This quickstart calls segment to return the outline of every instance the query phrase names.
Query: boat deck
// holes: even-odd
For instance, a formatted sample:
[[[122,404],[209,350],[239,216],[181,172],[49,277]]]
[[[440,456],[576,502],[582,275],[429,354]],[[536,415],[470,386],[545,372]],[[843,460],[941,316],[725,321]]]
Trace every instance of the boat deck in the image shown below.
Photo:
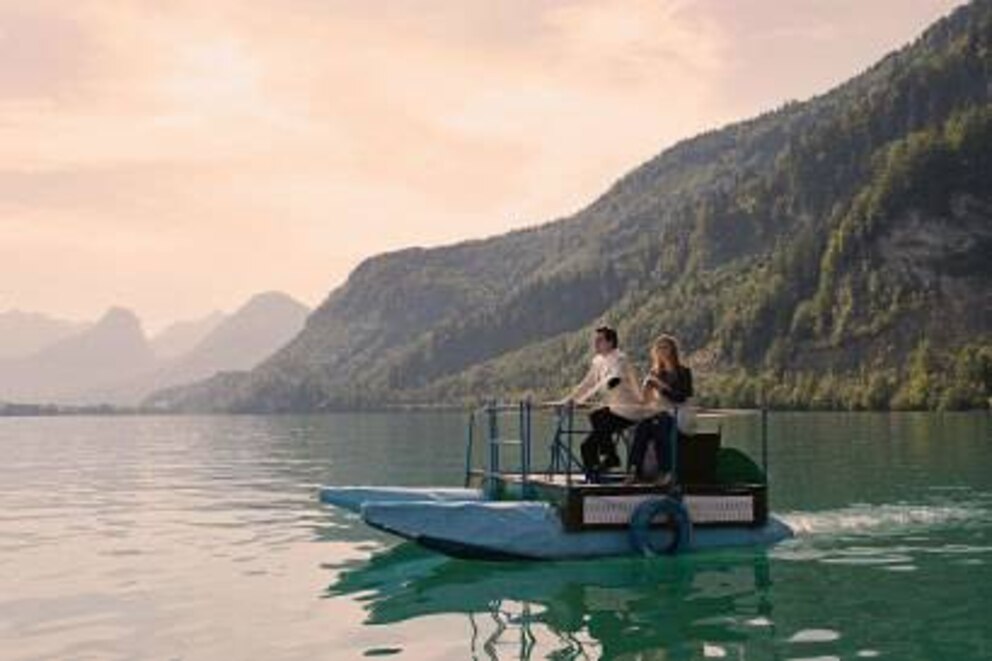
[[[597,484],[586,481],[581,462],[575,455],[575,437],[589,432],[575,427],[572,408],[558,409],[558,424],[550,448],[550,459],[546,470],[532,470],[531,447],[530,406],[525,402],[516,407],[505,407],[491,404],[484,409],[487,423],[487,458],[484,470],[472,468],[472,450],[475,426],[474,413],[470,416],[466,466],[466,485],[481,488],[485,500],[536,500],[553,504],[568,532],[629,527],[633,511],[645,500],[667,496],[677,498],[688,508],[693,525],[749,527],[763,526],[768,519],[766,471],[745,472],[718,471],[723,429],[693,432],[692,436],[673,431],[665,459],[674,469],[676,486],[625,482],[626,474],[618,470],[601,475]],[[500,415],[516,417],[519,439],[501,436]],[[501,453],[506,446],[519,448],[517,470],[506,471]],[[621,434],[613,439],[619,450],[621,443],[629,448],[632,439]],[[655,521],[661,526],[666,523],[663,515]],[[735,465],[731,460],[725,466]]]
[[[527,476],[526,485],[522,474],[502,474],[497,477],[496,498],[512,499],[522,497],[550,502],[557,506],[566,529],[572,531],[622,528],[627,527],[634,509],[641,503],[651,498],[672,495],[671,487],[647,483],[623,484],[623,474],[615,474],[620,480],[594,484],[587,483],[582,476],[559,474],[535,474]],[[681,486],[679,496],[689,510],[694,525],[711,526],[761,526],[767,521],[768,507],[766,486],[762,484],[738,484],[732,485],[691,484]]]

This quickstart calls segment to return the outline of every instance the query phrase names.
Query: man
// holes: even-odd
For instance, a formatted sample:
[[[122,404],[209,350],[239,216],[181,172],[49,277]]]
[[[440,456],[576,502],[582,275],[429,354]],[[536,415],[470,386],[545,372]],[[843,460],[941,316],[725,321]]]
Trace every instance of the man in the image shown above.
[[[601,471],[621,465],[613,441],[613,434],[634,424],[645,416],[646,408],[643,402],[637,373],[625,355],[618,347],[618,336],[616,330],[608,326],[603,326],[596,329],[593,342],[594,356],[587,374],[563,403],[583,404],[600,394],[603,406],[594,409],[589,416],[592,427],[592,431],[581,445],[581,454],[588,481],[598,482]]]

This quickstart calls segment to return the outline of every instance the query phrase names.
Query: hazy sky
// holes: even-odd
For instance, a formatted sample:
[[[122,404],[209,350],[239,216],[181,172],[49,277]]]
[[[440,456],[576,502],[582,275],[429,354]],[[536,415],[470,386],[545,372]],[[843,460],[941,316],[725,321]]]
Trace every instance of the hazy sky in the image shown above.
[[[363,258],[383,250],[483,236],[569,214],[588,203],[620,175],[682,137],[822,91],[868,66],[959,3],[954,0],[660,0],[647,1],[431,0],[134,0],[0,0],[0,310],[16,307],[74,318],[93,318],[112,303],[132,307],[153,330],[167,321],[234,307],[259,290],[281,289],[315,305]]]

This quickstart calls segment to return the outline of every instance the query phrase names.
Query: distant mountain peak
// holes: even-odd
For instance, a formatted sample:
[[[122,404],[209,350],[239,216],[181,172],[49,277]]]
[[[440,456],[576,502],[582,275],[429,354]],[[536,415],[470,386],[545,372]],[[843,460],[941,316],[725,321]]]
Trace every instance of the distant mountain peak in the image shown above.
[[[112,326],[133,327],[142,328],[142,322],[136,313],[128,308],[120,306],[112,306],[97,320],[96,325],[101,327]]]
[[[309,312],[308,307],[281,291],[267,291],[254,295],[229,316],[216,311],[199,319],[178,322],[167,327],[150,341],[146,338],[140,318],[134,311],[119,305],[111,306],[92,324],[61,336],[40,350],[5,362],[0,368],[0,398],[15,401],[71,403],[116,403],[132,404],[154,389],[207,377],[217,372],[250,368],[270,356],[300,331]],[[38,327],[34,317],[27,327],[25,313],[0,313],[0,342],[4,339],[5,328],[10,325],[9,337],[13,343],[15,330],[22,336]]]
[[[247,311],[272,309],[277,308],[301,310],[309,310],[308,306],[300,302],[288,294],[277,290],[256,293],[233,314],[236,315]]]
[[[2,371],[0,382],[0,396],[13,401],[54,402],[80,402],[90,389],[133,377],[152,368],[154,364],[154,356],[144,334],[139,317],[124,307],[112,307],[103,314],[97,322],[30,355],[9,363]]]
[[[268,358],[293,339],[302,330],[310,309],[282,291],[267,291],[254,295],[234,312],[228,315],[186,353],[178,357],[157,374],[153,386],[157,389],[195,381],[215,374],[249,369]]]

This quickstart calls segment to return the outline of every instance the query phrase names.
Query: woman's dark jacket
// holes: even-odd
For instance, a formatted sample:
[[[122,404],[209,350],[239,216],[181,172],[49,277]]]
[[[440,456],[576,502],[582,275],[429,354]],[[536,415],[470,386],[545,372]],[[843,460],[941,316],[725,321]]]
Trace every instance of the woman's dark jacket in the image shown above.
[[[676,404],[684,403],[688,399],[693,396],[693,381],[691,368],[681,365],[672,370],[666,370],[659,372],[653,372],[653,375],[667,387],[660,388],[660,392],[664,395],[671,401]]]

